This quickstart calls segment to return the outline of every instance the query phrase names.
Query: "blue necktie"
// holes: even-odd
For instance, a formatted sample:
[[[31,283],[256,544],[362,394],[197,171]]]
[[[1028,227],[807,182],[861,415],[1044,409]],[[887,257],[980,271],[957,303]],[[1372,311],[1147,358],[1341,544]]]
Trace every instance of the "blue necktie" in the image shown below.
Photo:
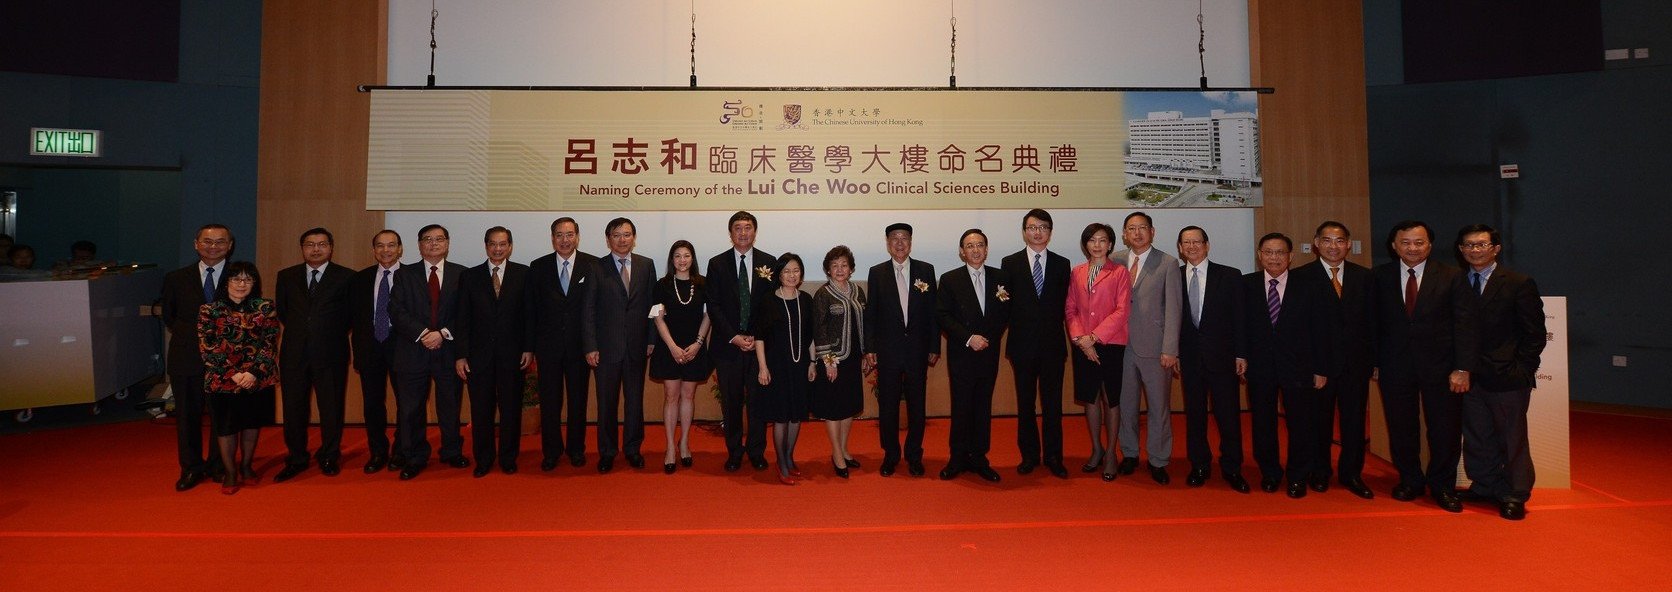
[[[1033,279],[1033,283],[1037,294],[1042,296],[1044,284],[1044,274],[1042,266],[1042,260],[1043,254],[1036,254],[1032,269]]]
[[[214,278],[215,268],[209,266],[205,271],[205,277],[203,287],[204,302],[209,303],[214,301],[216,283]]]
[[[568,295],[570,285],[569,261],[563,261],[560,271],[560,284],[563,294]]]
[[[1477,271],[1472,274],[1473,276],[1472,288],[1479,294],[1483,293],[1482,286],[1482,276],[1480,272]]]
[[[377,342],[384,342],[390,335],[391,323],[388,309],[391,297],[390,270],[384,270],[382,279],[379,284],[376,297],[374,316],[374,336]]]

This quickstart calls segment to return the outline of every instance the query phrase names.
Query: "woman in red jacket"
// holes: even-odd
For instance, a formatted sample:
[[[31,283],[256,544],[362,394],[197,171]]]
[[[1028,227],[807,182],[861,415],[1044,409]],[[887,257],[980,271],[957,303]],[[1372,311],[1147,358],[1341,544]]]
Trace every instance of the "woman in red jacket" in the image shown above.
[[[1091,456],[1081,470],[1092,473],[1101,465],[1103,481],[1113,481],[1116,475],[1117,455],[1114,450],[1117,438],[1118,420],[1114,415],[1121,387],[1124,348],[1128,342],[1128,324],[1131,281],[1128,269],[1108,257],[1113,250],[1114,231],[1108,224],[1092,223],[1082,232],[1080,245],[1088,261],[1073,268],[1065,310],[1067,332],[1073,344],[1073,383],[1076,402],[1086,406],[1086,421],[1092,444]]]

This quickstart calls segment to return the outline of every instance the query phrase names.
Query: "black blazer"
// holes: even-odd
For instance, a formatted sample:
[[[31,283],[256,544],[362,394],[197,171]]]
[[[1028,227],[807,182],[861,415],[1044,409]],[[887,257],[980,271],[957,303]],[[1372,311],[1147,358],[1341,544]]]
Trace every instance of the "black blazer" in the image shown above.
[[[1277,322],[1274,326],[1267,311],[1267,291],[1269,287],[1262,270],[1243,275],[1246,334],[1247,370],[1245,376],[1251,381],[1273,382],[1311,388],[1314,374],[1328,376],[1331,368],[1329,307],[1324,290],[1334,291],[1330,286],[1289,275],[1285,289]]]
[[[421,260],[415,264],[403,264],[395,274],[391,298],[392,338],[397,340],[393,364],[397,371],[420,371],[432,360],[437,359],[449,363],[456,359],[453,340],[444,340],[441,347],[433,352],[425,348],[417,340],[425,330],[438,331],[445,330],[456,338],[455,319],[460,281],[468,268],[451,261],[446,261],[441,280],[439,309],[436,323],[431,324],[428,291],[429,263]]]
[[[1443,383],[1452,371],[1473,368],[1477,350],[1478,334],[1474,327],[1473,305],[1475,301],[1460,271],[1431,257],[1427,262],[1418,293],[1414,314],[1407,315],[1403,299],[1405,277],[1397,260],[1374,268],[1375,286],[1376,326],[1378,333],[1377,362],[1381,381],[1415,381],[1421,383]]]
[[[613,363],[646,358],[646,345],[654,343],[655,327],[648,317],[652,305],[654,284],[657,278],[653,261],[636,253],[631,256],[631,289],[623,285],[611,253],[597,259],[594,266],[595,286],[587,292],[583,307],[582,336],[584,353],[599,352],[601,363]]]
[[[349,308],[351,320],[351,335],[350,342],[353,353],[354,365],[357,371],[366,371],[363,361],[378,359],[378,348],[383,347],[375,339],[374,321],[376,296],[374,290],[375,283],[380,281],[381,267],[376,263],[359,271],[355,272],[347,287]],[[393,275],[391,279],[391,303],[393,299]],[[394,339],[394,332],[392,328],[390,340]],[[394,318],[391,312],[391,324]]]
[[[351,318],[348,299],[348,290],[355,272],[344,266],[328,262],[314,291],[310,295],[307,285],[309,270],[304,263],[281,269],[276,277],[274,302],[278,317],[284,327],[280,347],[279,368],[301,370],[311,363],[328,362],[341,365],[348,361]]]
[[[1375,323],[1376,319],[1374,279],[1370,269],[1344,260],[1341,265],[1342,293],[1337,297],[1331,284],[1328,270],[1321,261],[1315,260],[1290,271],[1292,276],[1323,284],[1328,291],[1325,300],[1329,307],[1333,330],[1330,343],[1332,350],[1332,370],[1327,376],[1334,378],[1350,376],[1367,376],[1376,365]]]
[[[170,272],[164,278],[160,302],[163,318],[170,332],[166,364],[168,373],[176,375],[196,375],[200,382],[205,368],[199,348],[199,340],[197,334],[199,310],[205,302],[202,294],[203,284],[198,268],[198,261]],[[225,286],[224,263],[216,276],[217,289]]]
[[[1536,372],[1541,361],[1540,356],[1546,345],[1547,332],[1541,296],[1532,277],[1506,268],[1501,262],[1492,273],[1478,298],[1479,356],[1471,369],[1471,382],[1488,391],[1507,391],[1533,388],[1536,384]],[[1463,274],[1466,278],[1471,271],[1467,270]]]
[[[937,322],[947,336],[948,362],[953,365],[965,361],[982,361],[996,369],[1000,342],[1008,324],[1010,306],[1008,302],[1019,288],[1012,286],[1004,272],[992,266],[985,266],[983,270],[986,307],[982,309],[972,286],[972,278],[966,264],[941,275],[937,301]],[[965,344],[974,335],[981,335],[989,341],[989,348],[979,352],[970,350]],[[999,290],[1001,286],[1005,289],[1001,298]],[[1033,291],[1030,284],[1026,291]]]
[[[909,323],[902,317],[892,259],[869,268],[867,287],[869,299],[864,317],[867,350],[876,354],[880,362],[886,359],[891,365],[916,360],[910,363],[926,363],[928,354],[940,354],[940,332],[936,315],[937,288],[933,265],[914,259],[908,259],[911,286],[907,286]]]
[[[1235,359],[1240,358],[1247,359],[1247,338],[1246,303],[1243,274],[1235,268],[1209,261],[1205,273],[1205,291],[1202,295],[1202,309],[1199,327],[1188,300],[1189,266],[1181,268],[1185,304],[1180,334],[1180,355],[1181,367],[1191,372],[1199,370],[1216,373],[1235,373]]]
[[[1032,263],[1029,252],[1026,248],[1002,259],[1000,268],[1008,278],[1015,278],[1007,287],[1011,297],[1009,304],[1009,335],[1005,351],[1006,358],[1016,359],[1019,353],[1023,358],[1035,356],[1048,359],[1063,359],[1067,353],[1067,338],[1065,320],[1065,306],[1071,273],[1071,265],[1068,259],[1048,250],[1043,265],[1045,277],[1042,294],[1036,294],[1032,282]]]
[[[530,345],[537,359],[558,360],[585,354],[582,348],[582,313],[586,293],[593,289],[598,280],[594,276],[598,262],[597,257],[576,250],[570,270],[570,287],[566,294],[562,289],[560,279],[560,260],[554,252],[535,259],[530,265],[526,301],[527,323],[531,330]]]
[[[709,318],[713,337],[711,351],[715,357],[724,360],[746,357],[752,359],[754,352],[744,352],[728,344],[738,334],[752,335],[754,330],[740,331],[740,299],[737,293],[737,267],[736,250],[729,249],[709,259],[705,275]],[[750,293],[753,301],[776,289],[776,278],[764,278],[756,271],[763,266],[769,269],[775,266],[776,257],[758,249],[751,249],[751,261],[754,267],[750,271]]]
[[[526,310],[528,267],[508,260],[501,271],[501,293],[496,297],[493,290],[490,263],[486,262],[465,271],[459,282],[459,294],[454,331],[456,356],[468,361],[473,368],[486,368],[493,364],[514,368],[519,365],[522,352],[531,352],[530,328]]]

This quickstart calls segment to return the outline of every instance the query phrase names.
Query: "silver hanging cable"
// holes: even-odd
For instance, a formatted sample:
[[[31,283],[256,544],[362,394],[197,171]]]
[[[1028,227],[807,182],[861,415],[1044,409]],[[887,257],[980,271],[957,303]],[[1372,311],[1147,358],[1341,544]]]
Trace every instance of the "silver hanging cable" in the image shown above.
[[[697,78],[695,66],[696,33],[695,28],[695,21],[694,0],[692,0],[690,12],[691,26],[690,55],[690,88],[697,88]]]
[[[435,31],[436,27],[436,23],[439,13],[436,7],[436,0],[432,0],[432,7],[430,29],[430,68],[427,80],[427,87],[434,87],[436,82],[435,71],[435,56],[437,45]]]
[[[950,23],[951,32],[950,45],[950,61],[949,88],[957,88],[956,83],[956,27],[957,21],[955,11],[955,1],[949,1],[949,9],[951,14]]]
[[[1196,19],[1198,23],[1199,32],[1198,47],[1198,53],[1200,69],[1200,88],[1204,90],[1208,89],[1208,84],[1205,69],[1205,30],[1203,4],[1203,0],[1199,0],[1198,13]]]

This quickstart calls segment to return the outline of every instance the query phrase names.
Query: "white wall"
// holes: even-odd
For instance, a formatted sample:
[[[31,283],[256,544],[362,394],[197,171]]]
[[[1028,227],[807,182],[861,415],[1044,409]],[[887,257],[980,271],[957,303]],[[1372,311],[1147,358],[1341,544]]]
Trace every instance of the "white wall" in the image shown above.
[[[949,19],[956,10],[958,86],[1063,86],[1194,87],[1198,83],[1196,3],[1185,0],[988,1],[848,0],[836,2],[735,0],[697,2],[697,73],[701,86],[943,86],[948,82]],[[685,86],[690,72],[690,1],[554,2],[550,0],[438,0],[436,80],[440,86]],[[760,247],[775,253],[793,251],[815,260],[836,243],[853,247],[862,268],[884,259],[882,227],[902,220],[916,226],[915,254],[943,271],[958,265],[955,244],[961,231],[976,226],[988,232],[994,260],[1020,248],[1020,210],[754,212],[761,220]],[[525,262],[549,250],[547,227],[557,212],[390,212],[385,219],[410,242],[418,227],[434,221],[450,226],[456,261],[475,264],[484,258],[475,240],[488,226],[507,225],[521,240],[514,259]],[[1254,246],[1252,209],[1155,210],[1158,245],[1171,252],[1177,230],[1188,223],[1205,227],[1215,241],[1214,260],[1252,271]],[[1249,85],[1247,5],[1244,0],[1205,0],[1208,81],[1217,88]],[[668,244],[681,237],[694,242],[703,259],[726,248],[725,222],[731,212],[630,213],[639,229],[639,251],[663,264]],[[429,69],[429,0],[389,0],[389,85],[423,85]],[[1077,238],[1086,223],[1096,220],[1118,227],[1127,210],[1052,210],[1057,225],[1053,249],[1079,261]],[[585,251],[604,252],[602,226],[614,213],[580,213]]]

